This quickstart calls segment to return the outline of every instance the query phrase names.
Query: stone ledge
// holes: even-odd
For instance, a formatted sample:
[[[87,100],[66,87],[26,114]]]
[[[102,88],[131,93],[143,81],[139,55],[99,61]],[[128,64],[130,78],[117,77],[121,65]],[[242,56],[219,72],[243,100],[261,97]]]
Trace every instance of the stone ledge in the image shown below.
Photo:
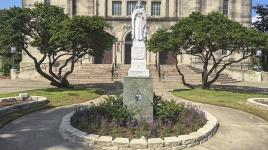
[[[248,103],[253,105],[262,109],[268,109],[268,105],[258,102],[258,100],[261,100],[268,101],[268,98],[249,98],[247,101]]]
[[[130,143],[128,138],[115,138],[112,142],[113,146],[120,148],[128,148],[129,147],[129,143]]]
[[[29,98],[34,101],[31,101],[26,103],[22,103],[9,106],[8,106],[1,108],[0,109],[0,117],[3,117],[5,115],[18,111],[24,110],[30,108],[34,106],[39,106],[44,105],[49,103],[49,102],[46,97],[38,96],[32,96],[30,97]],[[20,96],[15,96],[17,97],[13,97],[1,98],[0,101],[2,101],[8,99],[22,99],[22,97]],[[25,95],[21,95],[25,97],[27,95],[23,93]]]
[[[205,142],[214,135],[217,131],[219,124],[217,119],[212,115],[205,111],[204,111],[207,119],[207,123],[201,128],[197,131],[186,135],[175,136],[169,137],[164,137],[164,140],[160,138],[149,138],[148,141],[144,138],[138,139],[134,139],[130,140],[127,138],[123,138],[115,137],[114,141],[112,136],[101,136],[93,134],[88,134],[77,129],[71,126],[71,122],[70,121],[72,116],[74,112],[68,114],[63,117],[59,128],[59,132],[63,138],[71,142],[88,147],[91,149],[116,150],[145,150],[149,149],[156,150],[179,150],[194,146]]]

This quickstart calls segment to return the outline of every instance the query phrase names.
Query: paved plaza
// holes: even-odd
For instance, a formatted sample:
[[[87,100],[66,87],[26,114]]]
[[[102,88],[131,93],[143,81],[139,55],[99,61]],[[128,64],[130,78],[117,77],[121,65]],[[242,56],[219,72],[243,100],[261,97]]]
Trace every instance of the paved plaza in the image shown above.
[[[0,146],[6,150],[40,150],[44,149],[53,150],[75,150],[84,149],[84,147],[69,143],[62,139],[58,132],[59,125],[63,116],[72,111],[75,107],[75,105],[60,107],[58,108],[40,111],[26,115],[12,122],[0,129]],[[216,135],[208,141],[198,146],[188,149],[191,150],[262,150],[266,150],[268,146],[268,123],[258,117],[252,115],[241,111],[228,108],[210,105],[195,103],[205,110],[214,115],[219,120],[220,126]],[[30,89],[50,88],[48,82],[19,80],[15,81],[9,80],[0,80],[0,92],[22,91]],[[158,89],[158,95],[163,95],[164,98],[168,99],[172,98],[179,101],[185,101],[174,96],[169,92]],[[265,89],[267,83],[258,84],[240,83],[239,86],[249,86],[254,87],[258,86],[260,88]],[[104,98],[102,96],[92,101],[97,102]]]

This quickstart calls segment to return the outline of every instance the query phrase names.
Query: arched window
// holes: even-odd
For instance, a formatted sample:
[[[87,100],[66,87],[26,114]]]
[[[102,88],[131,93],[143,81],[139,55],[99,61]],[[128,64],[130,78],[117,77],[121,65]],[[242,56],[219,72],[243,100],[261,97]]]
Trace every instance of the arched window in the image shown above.
[[[228,11],[229,7],[229,3],[228,5],[229,1],[230,0],[224,0],[223,3],[223,14],[227,16],[229,13],[229,9]]]

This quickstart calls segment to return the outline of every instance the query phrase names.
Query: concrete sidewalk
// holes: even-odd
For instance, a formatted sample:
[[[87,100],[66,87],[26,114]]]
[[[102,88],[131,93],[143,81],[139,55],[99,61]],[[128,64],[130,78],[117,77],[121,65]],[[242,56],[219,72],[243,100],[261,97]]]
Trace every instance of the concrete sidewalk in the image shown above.
[[[17,79],[17,80],[4,79],[0,79],[0,93],[15,92],[30,90],[37,89],[51,88],[53,86],[50,86],[49,82],[42,81],[28,80]]]

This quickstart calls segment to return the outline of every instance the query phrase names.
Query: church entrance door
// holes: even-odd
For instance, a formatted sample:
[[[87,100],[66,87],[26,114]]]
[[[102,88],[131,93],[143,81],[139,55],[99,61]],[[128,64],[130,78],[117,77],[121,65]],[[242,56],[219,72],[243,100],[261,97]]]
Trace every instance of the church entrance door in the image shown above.
[[[110,50],[108,51],[106,51],[102,54],[104,55],[95,56],[95,64],[112,64],[112,51]]]
[[[131,54],[132,42],[131,33],[130,33],[126,36],[125,41],[125,55],[124,59],[125,57],[125,62],[123,63],[127,64],[131,64]]]
[[[168,65],[172,65],[176,64],[176,61],[174,57],[173,59],[172,52],[160,52],[159,55],[159,63],[162,64]]]

